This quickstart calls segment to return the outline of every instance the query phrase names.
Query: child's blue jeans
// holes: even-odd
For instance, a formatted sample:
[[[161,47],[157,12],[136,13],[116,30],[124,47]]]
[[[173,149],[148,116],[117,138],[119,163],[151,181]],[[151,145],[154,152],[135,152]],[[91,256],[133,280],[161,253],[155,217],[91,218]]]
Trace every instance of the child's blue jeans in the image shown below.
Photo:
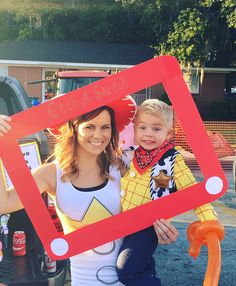
[[[158,242],[157,236],[153,227],[148,228],[125,237],[122,245],[119,252],[117,262],[117,271],[118,277],[120,282],[127,286],[161,286],[161,282],[156,276],[155,266],[155,262],[152,256],[157,246]]]

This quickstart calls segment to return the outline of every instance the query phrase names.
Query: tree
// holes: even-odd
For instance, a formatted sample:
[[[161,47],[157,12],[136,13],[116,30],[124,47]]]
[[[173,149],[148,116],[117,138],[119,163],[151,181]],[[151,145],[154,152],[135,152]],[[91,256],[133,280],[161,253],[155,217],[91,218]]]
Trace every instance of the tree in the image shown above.
[[[203,18],[202,13],[195,9],[188,8],[181,11],[177,19],[173,23],[173,30],[169,32],[166,42],[161,44],[159,49],[161,54],[165,54],[167,53],[176,56],[181,63],[186,66],[193,65],[198,66],[202,66],[207,58],[208,50],[207,42],[205,41],[206,37],[207,22]]]
[[[154,47],[158,55],[166,53],[175,55],[184,66],[214,66],[227,67],[236,65],[235,44],[236,11],[234,0],[117,0],[25,0],[21,1],[7,0],[2,0],[0,10],[0,40],[19,39],[43,39],[73,41],[86,41],[116,43],[138,43]]]
[[[216,0],[205,0],[200,2],[200,7],[203,7],[205,14],[205,16],[209,24],[208,40],[210,44],[211,50],[209,57],[208,64],[212,66],[230,67],[236,65],[236,51],[235,47],[236,41],[235,42],[236,34],[236,15],[235,2],[232,0],[226,0],[222,1]]]
[[[140,22],[145,26],[148,43],[156,48],[157,54],[162,54],[166,53],[171,54],[177,57],[184,66],[204,66],[206,62],[208,66],[218,66],[225,67],[235,65],[235,50],[234,48],[236,35],[235,34],[236,16],[235,1],[233,0],[178,0],[148,0],[144,1],[138,0],[117,0],[115,1],[127,9],[128,7],[134,11],[139,11]]]
[[[236,28],[236,5],[234,0],[226,0],[222,1],[212,0],[203,0],[199,2],[201,6],[210,8],[218,4],[221,4],[219,11],[221,17],[225,17],[229,28]]]
[[[17,23],[21,24],[21,28],[19,32],[18,39],[33,38],[33,33],[41,28],[41,15],[40,10],[41,4],[41,0],[37,0],[32,2],[31,0],[23,0],[22,5],[16,13],[15,19]]]

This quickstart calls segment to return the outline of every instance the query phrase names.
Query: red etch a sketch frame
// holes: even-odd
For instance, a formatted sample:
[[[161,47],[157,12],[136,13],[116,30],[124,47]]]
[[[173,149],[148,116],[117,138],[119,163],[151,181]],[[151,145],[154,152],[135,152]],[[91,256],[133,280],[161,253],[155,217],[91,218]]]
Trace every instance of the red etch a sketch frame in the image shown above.
[[[171,56],[160,56],[77,90],[70,92],[65,96],[59,97],[30,109],[13,115],[11,123],[12,129],[7,135],[0,139],[0,156],[15,188],[41,240],[49,256],[56,259],[64,259],[118,238],[150,226],[158,218],[169,218],[215,200],[223,195],[227,189],[227,181],[207,134],[201,118],[182,76],[181,70],[176,59]],[[66,235],[62,235],[57,232],[52,220],[44,203],[34,180],[25,162],[18,145],[18,139],[33,133],[64,122],[78,115],[92,110],[124,96],[158,83],[162,83],[170,99],[180,121],[186,136],[196,158],[204,177],[203,181],[183,190],[106,219],[84,227]]]

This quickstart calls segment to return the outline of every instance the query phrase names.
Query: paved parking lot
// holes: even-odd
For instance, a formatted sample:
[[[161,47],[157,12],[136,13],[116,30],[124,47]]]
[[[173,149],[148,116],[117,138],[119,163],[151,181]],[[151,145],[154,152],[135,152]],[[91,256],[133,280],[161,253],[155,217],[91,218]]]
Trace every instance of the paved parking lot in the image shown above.
[[[200,256],[195,260],[191,258],[188,254],[189,243],[186,237],[186,230],[189,224],[190,223],[196,220],[196,216],[193,211],[189,212],[178,216],[174,220],[174,225],[178,228],[180,235],[176,243],[168,246],[159,246],[155,254],[156,264],[156,268],[158,275],[162,282],[163,286],[198,286],[203,285],[208,259],[207,247],[203,247]],[[225,195],[213,203],[215,209],[218,214],[219,219],[223,224],[225,228],[225,237],[221,244],[222,254],[222,268],[219,282],[219,286],[232,286],[236,285],[236,206],[236,194],[235,194],[231,172],[226,173],[229,184],[229,188]]]

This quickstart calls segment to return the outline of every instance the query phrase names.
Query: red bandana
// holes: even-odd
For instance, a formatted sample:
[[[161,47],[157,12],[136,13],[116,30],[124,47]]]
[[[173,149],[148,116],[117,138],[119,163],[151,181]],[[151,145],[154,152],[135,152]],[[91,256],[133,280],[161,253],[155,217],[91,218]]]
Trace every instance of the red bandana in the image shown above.
[[[164,154],[166,152],[170,149],[174,147],[174,146],[173,142],[167,141],[165,141],[161,146],[153,150],[149,151],[146,150],[140,146],[135,150],[135,155],[133,159],[133,162],[134,166],[139,173],[142,174],[150,167],[151,167],[159,161],[159,160]]]

